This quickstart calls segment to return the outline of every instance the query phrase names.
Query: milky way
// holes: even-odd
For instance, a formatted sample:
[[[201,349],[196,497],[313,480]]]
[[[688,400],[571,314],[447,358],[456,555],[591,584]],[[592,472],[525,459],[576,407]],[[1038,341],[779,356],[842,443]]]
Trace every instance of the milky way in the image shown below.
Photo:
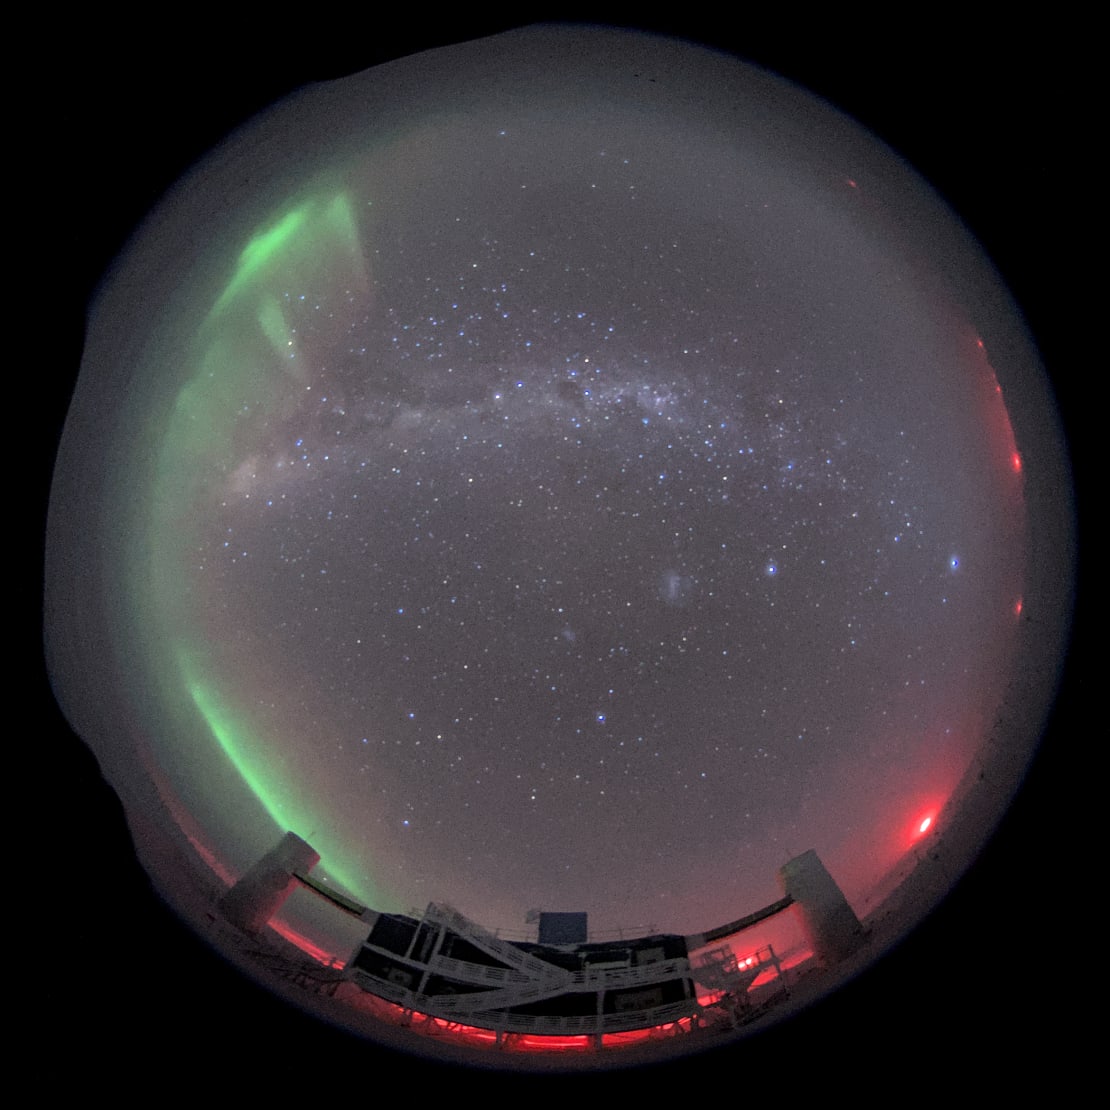
[[[490,925],[518,927],[529,908],[587,909],[594,924],[694,929],[744,913],[776,895],[775,870],[796,853],[815,847],[854,899],[863,899],[907,848],[914,821],[939,809],[970,766],[1004,694],[1024,587],[1024,475],[989,349],[927,245],[922,219],[935,205],[908,176],[893,183],[883,154],[817,104],[773,118],[762,105],[726,114],[642,79],[643,58],[632,57],[551,100],[550,89],[479,88],[437,113],[417,109],[291,183],[287,172],[205,256],[176,340],[158,347],[167,380],[149,384],[148,455],[126,471],[139,537],[126,558],[134,615],[162,708],[155,756],[197,839],[235,872],[290,827],[316,845],[331,879],[383,910],[445,899]]]

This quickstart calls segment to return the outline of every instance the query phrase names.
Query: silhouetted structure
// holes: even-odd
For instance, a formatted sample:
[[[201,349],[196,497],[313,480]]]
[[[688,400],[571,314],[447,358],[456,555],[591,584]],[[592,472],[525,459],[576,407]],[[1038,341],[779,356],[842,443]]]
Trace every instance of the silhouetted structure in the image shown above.
[[[334,974],[431,1029],[483,1031],[497,1046],[530,1038],[572,1038],[601,1048],[607,1036],[711,1025],[723,1018],[735,1025],[750,1019],[773,1002],[755,1002],[751,993],[757,981],[769,977],[778,984],[772,1001],[787,997],[782,965],[769,945],[739,960],[727,946],[703,953],[696,968],[689,955],[796,905],[810,945],[819,961],[830,967],[855,952],[863,938],[863,928],[832,877],[812,849],[787,863],[778,873],[785,897],[761,909],[706,932],[688,935],[665,934],[589,943],[586,913],[540,913],[537,942],[502,939],[446,904],[430,903],[422,917],[378,912],[337,893],[307,874],[321,857],[291,831],[222,898],[219,906],[228,923],[256,935],[277,912],[297,883],[303,884],[340,909],[371,924],[368,937],[360,943],[345,969]],[[326,983],[331,991],[338,984],[333,975]],[[710,992],[700,1001],[698,985]]]

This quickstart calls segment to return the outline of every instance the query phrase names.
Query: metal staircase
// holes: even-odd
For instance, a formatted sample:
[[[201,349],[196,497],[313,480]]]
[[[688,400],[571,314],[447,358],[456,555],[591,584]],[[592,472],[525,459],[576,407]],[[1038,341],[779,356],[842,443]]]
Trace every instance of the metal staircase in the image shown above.
[[[442,926],[456,933],[484,952],[505,964],[528,975],[530,980],[552,977],[564,982],[569,973],[530,954],[478,925],[447,904],[441,903],[430,903],[425,914],[425,922]]]

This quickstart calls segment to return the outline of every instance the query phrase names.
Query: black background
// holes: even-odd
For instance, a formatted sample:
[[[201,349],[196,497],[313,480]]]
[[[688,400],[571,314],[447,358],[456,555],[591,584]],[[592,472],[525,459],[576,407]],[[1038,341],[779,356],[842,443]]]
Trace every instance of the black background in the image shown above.
[[[1083,908],[1066,862],[1079,852],[1076,749],[1094,736],[1081,725],[1086,629],[1081,605],[1064,687],[1040,753],[1000,831],[950,898],[904,944],[841,992],[785,1026],[743,1043],[653,1069],[557,1081],[553,1093],[587,1084],[635,1103],[674,1079],[684,1098],[730,1098],[769,1089],[789,1099],[818,1090],[888,1103],[944,1097],[956,1085],[1002,1093],[1075,1070],[1081,1050],[1075,987],[1086,977]],[[444,1069],[386,1052],[303,1019],[230,971],[160,905],[132,856],[121,811],[89,755],[59,716],[39,665],[34,693],[43,724],[40,779],[46,837],[26,836],[31,870],[52,892],[26,911],[33,1001],[26,1030],[35,1046],[49,1046],[92,1089],[142,1090],[150,1078],[215,1091],[225,1084],[291,1094],[312,1078],[382,1098],[381,1075],[405,1089],[526,1098],[543,1089],[535,1078]],[[883,138],[932,182],[986,247],[1025,313],[1055,384],[1080,480],[1087,439],[1079,417],[1084,364],[1073,336],[1080,242],[1086,217],[1075,187],[1083,171],[1083,101],[1075,85],[1076,45],[1061,29],[955,22],[899,31],[863,20],[813,25],[796,13],[742,29],[676,18],[651,26],[741,54],[818,92]],[[103,272],[144,213],[189,165],[236,125],[299,83],[351,73],[377,61],[501,28],[423,12],[386,26],[327,14],[328,28],[270,25],[262,39],[189,25],[156,34],[134,27],[71,29],[70,46],[46,55],[27,98],[46,219],[27,274],[45,365],[29,367],[45,427],[33,477],[41,536],[51,463],[81,353],[85,306]],[[38,610],[33,604],[33,663],[39,661]]]

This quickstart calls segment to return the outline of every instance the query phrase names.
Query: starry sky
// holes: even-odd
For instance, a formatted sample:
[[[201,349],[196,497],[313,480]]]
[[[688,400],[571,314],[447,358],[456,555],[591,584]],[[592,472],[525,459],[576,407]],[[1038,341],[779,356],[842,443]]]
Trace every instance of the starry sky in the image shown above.
[[[347,125],[331,150],[287,154],[215,234],[189,239],[196,261],[143,365],[157,367],[127,401],[142,431],[111,479],[133,525],[120,566],[130,586],[125,635],[140,645],[149,751],[190,835],[232,873],[246,867],[287,827],[313,842],[332,881],[383,910],[445,899],[489,925],[519,928],[529,908],[589,910],[593,925],[697,930],[776,898],[776,868],[813,846],[854,900],[863,900],[908,846],[914,820],[941,807],[974,760],[1010,680],[1025,585],[1024,472],[990,349],[931,240],[938,206],[892,159],[818,104],[770,103],[766,79],[747,75],[753,104],[724,112],[684,69],[647,79],[660,60],[645,45],[599,75],[586,49],[572,94],[520,76],[535,64],[522,46],[496,82],[467,82],[479,58],[458,58],[445,72],[468,92],[399,112],[355,142]]]

